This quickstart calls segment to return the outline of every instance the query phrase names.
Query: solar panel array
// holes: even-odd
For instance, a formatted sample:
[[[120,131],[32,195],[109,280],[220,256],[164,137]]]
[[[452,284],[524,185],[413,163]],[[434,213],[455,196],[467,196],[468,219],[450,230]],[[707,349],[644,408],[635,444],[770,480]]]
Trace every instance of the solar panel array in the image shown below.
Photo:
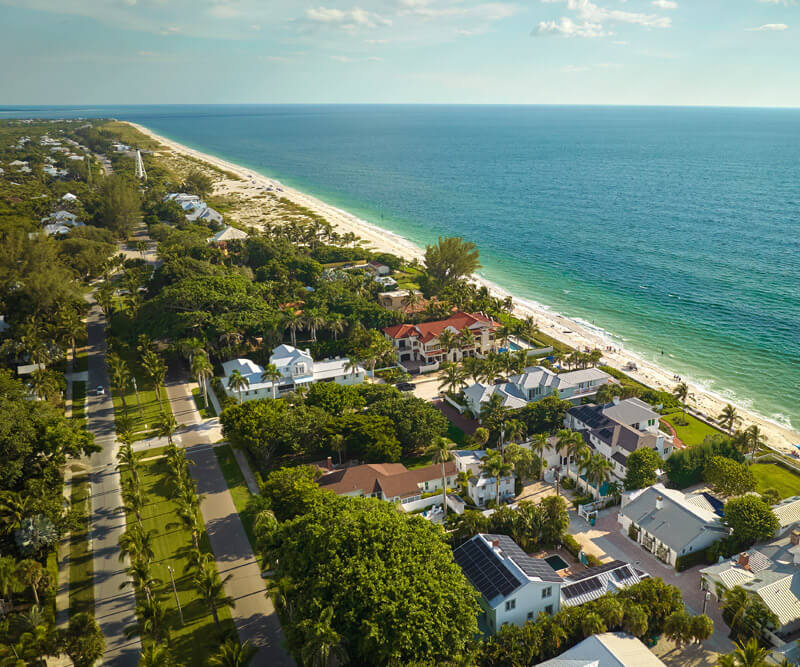
[[[485,536],[491,541],[496,540],[505,555],[511,557],[520,569],[527,575],[531,577],[537,577],[545,581],[556,582],[560,582],[561,579],[547,562],[542,559],[535,559],[531,557],[522,550],[513,539],[506,535],[495,535],[489,534]]]
[[[626,565],[624,561],[619,560],[615,560],[608,563],[588,569],[582,572],[572,575],[568,578],[570,582],[574,582],[591,577],[620,568]]]
[[[615,579],[620,582],[630,578],[633,576],[631,572],[627,566],[614,570],[612,573]]]
[[[477,538],[464,543],[454,551],[454,558],[472,584],[485,596],[487,600],[491,600],[498,595],[506,596],[516,589],[521,583],[495,556],[489,546],[481,539]]]
[[[583,580],[562,588],[561,593],[565,598],[570,599],[578,596],[596,591],[601,589],[602,585],[597,578],[592,578]]]

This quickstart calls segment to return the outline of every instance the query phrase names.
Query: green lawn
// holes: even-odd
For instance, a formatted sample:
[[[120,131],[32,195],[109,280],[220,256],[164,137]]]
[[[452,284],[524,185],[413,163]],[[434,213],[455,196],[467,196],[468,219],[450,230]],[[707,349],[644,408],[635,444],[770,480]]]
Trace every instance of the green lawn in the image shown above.
[[[257,511],[252,502],[253,497],[248,488],[230,445],[214,447],[214,452],[218,460],[235,505],[252,548],[256,553],[256,542],[253,531],[253,525]]]
[[[187,571],[188,557],[192,542],[191,533],[178,523],[176,503],[170,498],[171,482],[169,478],[166,457],[140,463],[140,481],[145,499],[145,505],[142,514],[145,531],[154,531],[152,545],[155,556],[152,565],[153,576],[161,581],[154,591],[167,612],[167,622],[171,630],[171,641],[175,654],[181,656],[184,665],[208,665],[208,657],[218,649],[222,633],[236,634],[229,609],[220,609],[221,631],[216,628],[210,610],[199,597],[193,584],[191,571]],[[172,589],[167,564],[172,566],[179,598],[183,611],[185,624],[182,628]],[[201,542],[201,550],[211,553],[208,537],[204,532]],[[128,522],[136,521],[135,515],[128,514]],[[146,457],[157,456],[160,452],[148,452]]]
[[[73,359],[72,366],[72,372],[75,373],[88,371],[88,347],[83,347],[77,349],[77,356]]]
[[[143,377],[137,377],[138,393],[141,408],[140,412],[136,394],[132,385],[128,387],[124,398],[127,405],[127,415],[131,422],[132,430],[137,440],[145,439],[151,435],[162,411],[169,412],[171,408],[163,386],[161,390],[161,408],[150,380]],[[117,431],[122,429],[121,421],[126,413],[123,407],[123,401],[118,392],[112,391],[113,397]]]
[[[205,396],[203,390],[196,386],[192,391],[193,398],[196,406],[201,415],[205,419],[215,417],[217,416],[214,406],[211,400],[208,401],[208,408],[205,404]]]
[[[707,436],[712,436],[719,435],[724,433],[708,425],[687,413],[685,416],[686,425],[681,425],[679,422],[684,419],[681,410],[661,416],[662,420],[670,423],[674,428],[679,439],[688,446],[692,446],[701,444]],[[663,427],[666,432],[670,432],[668,427]]]
[[[86,421],[86,415],[85,411],[86,405],[86,382],[72,382],[72,419],[76,420],[85,425]]]
[[[72,479],[71,496],[72,507],[80,510],[80,529],[71,533],[70,538],[70,575],[69,604],[70,616],[83,612],[93,612],[94,608],[93,555],[89,542],[89,518],[90,502],[88,477],[84,475]]]
[[[782,499],[800,494],[800,475],[774,463],[753,463],[750,468],[757,480],[757,491],[762,492],[768,488],[775,488],[780,494]]]

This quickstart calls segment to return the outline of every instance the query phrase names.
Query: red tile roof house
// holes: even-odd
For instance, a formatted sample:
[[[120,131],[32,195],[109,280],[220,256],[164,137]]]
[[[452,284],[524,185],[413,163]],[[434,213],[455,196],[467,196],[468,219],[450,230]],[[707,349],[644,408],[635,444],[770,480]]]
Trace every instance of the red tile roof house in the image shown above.
[[[416,324],[403,324],[384,328],[383,332],[394,344],[400,364],[411,362],[412,367],[432,367],[425,370],[433,370],[448,357],[450,361],[457,361],[469,356],[481,357],[496,348],[495,334],[501,325],[482,313],[466,313],[458,311],[445,320]],[[447,329],[457,336],[467,329],[472,333],[472,344],[460,344],[448,353],[440,343],[440,335]]]
[[[338,495],[375,497],[384,500],[405,504],[420,500],[423,493],[441,491],[442,470],[440,464],[434,464],[421,468],[409,470],[401,463],[389,463],[385,464],[366,464],[333,470],[318,479],[320,488],[332,491]],[[451,488],[456,486],[457,471],[455,462],[451,461],[445,463],[446,485]]]

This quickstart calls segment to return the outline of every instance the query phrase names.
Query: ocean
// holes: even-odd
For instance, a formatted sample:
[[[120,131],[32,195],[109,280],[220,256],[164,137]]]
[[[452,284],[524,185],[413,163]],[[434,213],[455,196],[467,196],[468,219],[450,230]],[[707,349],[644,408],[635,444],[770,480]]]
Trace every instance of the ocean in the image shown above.
[[[283,105],[279,106],[0,107],[0,117],[112,117],[134,121],[180,143],[254,169],[423,245],[442,235],[460,235],[479,244],[485,277],[512,292],[602,330],[639,355],[783,424],[800,427],[800,110],[630,107]]]

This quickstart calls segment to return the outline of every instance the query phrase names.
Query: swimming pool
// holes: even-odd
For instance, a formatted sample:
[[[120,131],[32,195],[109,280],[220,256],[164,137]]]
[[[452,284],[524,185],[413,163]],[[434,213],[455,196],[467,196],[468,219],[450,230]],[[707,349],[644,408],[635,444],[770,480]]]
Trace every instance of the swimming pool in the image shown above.
[[[501,353],[517,351],[523,349],[520,345],[510,340],[507,347],[502,347],[498,349],[498,352]]]
[[[556,571],[564,569],[568,567],[568,563],[561,557],[557,555],[553,555],[544,559],[548,564],[552,568]]]

